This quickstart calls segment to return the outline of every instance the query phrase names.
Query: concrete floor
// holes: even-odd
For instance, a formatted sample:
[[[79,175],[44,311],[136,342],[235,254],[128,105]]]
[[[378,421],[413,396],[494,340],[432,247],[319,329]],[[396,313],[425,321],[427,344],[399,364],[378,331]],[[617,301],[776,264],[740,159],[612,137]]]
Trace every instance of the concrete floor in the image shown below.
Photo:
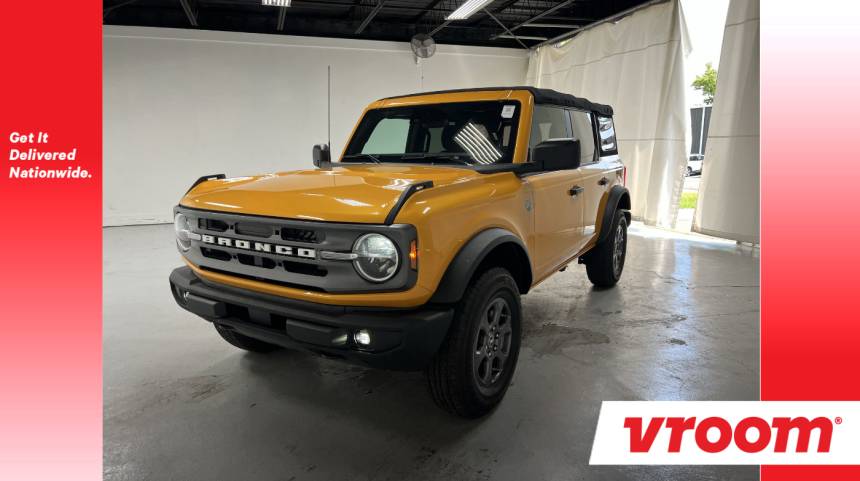
[[[288,351],[265,355],[246,354],[221,341],[210,324],[176,307],[168,289],[167,273],[181,263],[172,238],[172,225],[104,229],[104,471],[106,480],[418,480],[721,479],[758,479],[757,467],[590,467],[588,461],[600,400],[752,400],[758,398],[758,250],[700,236],[684,236],[634,224],[624,276],[616,289],[593,291],[581,266],[573,265],[524,297],[524,343],[512,387],[500,407],[484,420],[464,421],[437,410],[426,392],[423,374],[371,370]]]

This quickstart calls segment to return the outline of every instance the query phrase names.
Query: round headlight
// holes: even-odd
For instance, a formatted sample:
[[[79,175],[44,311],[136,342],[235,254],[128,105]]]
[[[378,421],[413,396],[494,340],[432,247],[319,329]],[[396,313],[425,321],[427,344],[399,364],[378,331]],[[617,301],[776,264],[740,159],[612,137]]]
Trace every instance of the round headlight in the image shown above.
[[[399,266],[399,253],[394,243],[386,237],[380,234],[371,233],[361,236],[354,244],[352,252],[358,256],[353,262],[356,270],[362,277],[372,282],[384,282],[394,276]]]
[[[174,224],[177,240],[177,244],[181,251],[188,251],[191,246],[191,233],[192,231],[188,219],[184,214],[178,213],[175,217]]]

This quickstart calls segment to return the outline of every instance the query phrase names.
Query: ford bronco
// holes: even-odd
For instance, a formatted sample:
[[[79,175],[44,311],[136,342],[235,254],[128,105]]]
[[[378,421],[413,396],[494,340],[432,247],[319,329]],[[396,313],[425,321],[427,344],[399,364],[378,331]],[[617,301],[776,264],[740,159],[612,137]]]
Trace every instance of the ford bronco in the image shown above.
[[[338,160],[332,161],[327,145],[313,146],[314,169],[246,177],[205,176],[196,181],[174,209],[176,241],[185,264],[170,274],[171,289],[178,305],[212,323],[222,338],[238,348],[262,353],[286,346],[384,369],[425,370],[431,395],[439,406],[457,415],[476,418],[490,411],[504,396],[516,366],[522,330],[521,295],[575,260],[585,265],[587,276],[595,286],[610,287],[620,279],[625,259],[630,200],[616,142],[611,107],[550,90],[527,87],[504,87],[424,93],[383,99],[368,105]]]

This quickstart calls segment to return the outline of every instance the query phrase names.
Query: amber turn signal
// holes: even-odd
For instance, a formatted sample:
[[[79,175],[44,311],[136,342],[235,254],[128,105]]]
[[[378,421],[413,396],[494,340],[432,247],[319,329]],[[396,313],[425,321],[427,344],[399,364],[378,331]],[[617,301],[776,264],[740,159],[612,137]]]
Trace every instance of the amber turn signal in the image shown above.
[[[417,270],[418,261],[417,240],[412,240],[410,244],[409,256],[410,266],[412,270]]]

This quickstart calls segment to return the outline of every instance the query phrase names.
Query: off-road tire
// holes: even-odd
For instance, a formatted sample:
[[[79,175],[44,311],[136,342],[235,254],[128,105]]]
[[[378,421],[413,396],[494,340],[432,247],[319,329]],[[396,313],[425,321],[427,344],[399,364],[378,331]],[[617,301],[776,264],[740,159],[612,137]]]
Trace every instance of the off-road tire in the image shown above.
[[[504,397],[516,366],[520,345],[522,312],[517,284],[507,270],[502,268],[490,268],[472,281],[455,309],[455,317],[446,339],[426,370],[430,393],[438,406],[455,415],[467,418],[481,417],[491,411]],[[493,363],[501,358],[506,346],[508,351],[503,360],[498,361],[501,368],[496,374]],[[496,312],[501,312],[496,321],[491,321]],[[501,339],[494,344],[488,338]],[[490,376],[481,375],[487,373],[486,369],[490,369]],[[490,329],[494,322],[498,327]],[[487,367],[482,372],[481,366]]]
[[[619,280],[622,273],[626,256],[627,236],[627,220],[623,211],[616,210],[607,238],[595,246],[586,256],[585,261],[588,278],[596,287],[613,287]],[[620,252],[620,258],[616,258],[616,246],[621,241]]]
[[[265,353],[280,349],[279,346],[261,341],[241,334],[231,329],[215,324],[215,329],[222,338],[230,344],[236,347],[247,351],[259,353]]]

